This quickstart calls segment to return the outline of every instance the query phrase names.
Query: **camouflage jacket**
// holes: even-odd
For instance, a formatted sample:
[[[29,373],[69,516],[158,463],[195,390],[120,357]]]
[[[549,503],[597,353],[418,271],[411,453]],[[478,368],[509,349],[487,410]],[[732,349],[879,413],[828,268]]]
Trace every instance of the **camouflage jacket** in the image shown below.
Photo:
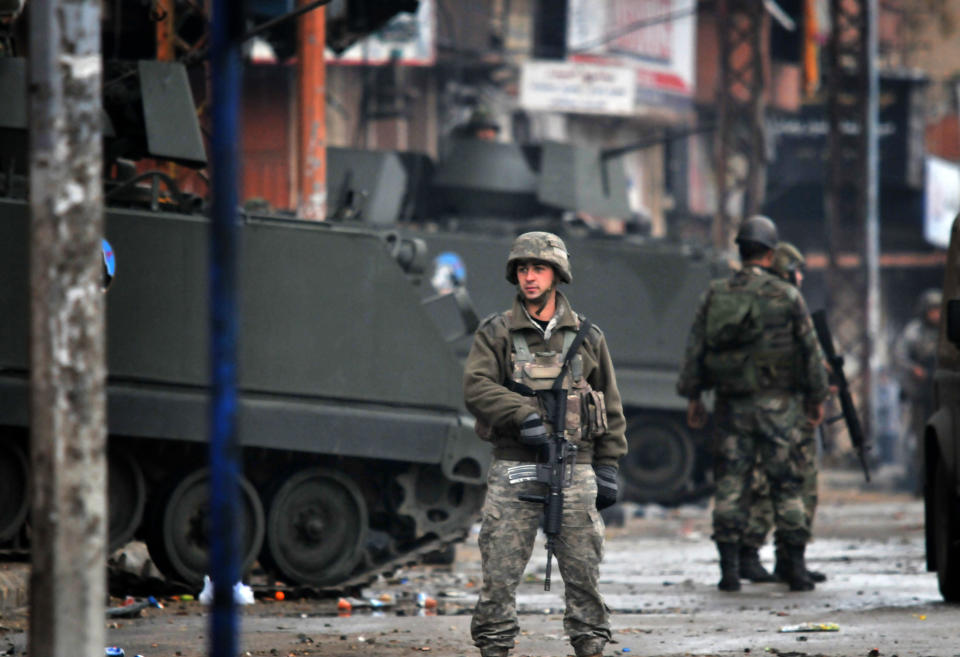
[[[706,323],[711,294],[716,285],[734,286],[747,284],[749,278],[758,276],[764,278],[757,292],[763,311],[763,331],[767,340],[782,343],[782,347],[793,351],[795,368],[793,389],[811,403],[820,403],[828,396],[829,390],[823,355],[815,334],[811,318],[801,294],[793,285],[755,265],[750,265],[743,268],[724,281],[715,281],[703,296],[688,337],[685,355],[677,385],[677,393],[692,400],[698,398],[702,391],[713,387],[703,360],[707,354]]]
[[[540,412],[536,399],[512,391],[505,386],[511,375],[512,331],[522,331],[531,351],[561,351],[563,327],[576,328],[577,319],[566,298],[558,291],[556,321],[546,338],[543,330],[530,319],[518,296],[510,313],[499,313],[487,317],[478,328],[465,366],[464,393],[466,407],[478,421],[492,428],[488,439],[499,449],[522,448],[518,440],[520,425],[529,414]],[[594,465],[616,465],[627,450],[625,432],[626,424],[611,358],[604,336],[598,327],[592,325],[578,352],[583,359],[583,376],[593,389],[604,393],[607,419],[607,432],[593,439],[592,460]]]
[[[922,367],[927,373],[927,378],[932,377],[935,365],[939,335],[939,327],[931,324],[922,318],[913,318],[906,326],[894,345],[893,356],[902,388],[909,397],[919,397],[930,394],[930,380],[918,380],[912,371],[916,366]]]

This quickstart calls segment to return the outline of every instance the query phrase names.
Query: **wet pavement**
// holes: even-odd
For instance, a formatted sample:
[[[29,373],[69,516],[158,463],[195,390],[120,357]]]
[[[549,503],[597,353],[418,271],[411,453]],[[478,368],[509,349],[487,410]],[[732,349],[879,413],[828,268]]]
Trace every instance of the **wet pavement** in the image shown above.
[[[814,541],[808,548],[809,566],[826,573],[830,580],[808,593],[789,593],[784,584],[745,584],[739,593],[721,593],[715,588],[719,575],[715,550],[709,539],[710,508],[705,505],[676,508],[628,507],[625,526],[608,528],[605,559],[601,568],[602,590],[611,609],[616,642],[608,645],[604,655],[826,655],[832,657],[960,657],[960,606],[944,605],[939,596],[935,575],[925,571],[922,502],[909,496],[858,485],[857,473],[839,472],[825,476]],[[454,566],[410,568],[354,594],[350,616],[337,616],[337,599],[272,600],[263,598],[243,609],[241,647],[249,655],[408,655],[415,651],[445,657],[478,655],[469,638],[470,615],[479,582],[479,560],[475,533],[459,548]],[[199,602],[166,599],[164,609],[147,609],[141,618],[107,621],[109,642],[123,647],[128,655],[188,657],[207,654],[207,611]],[[522,631],[513,654],[535,657],[572,654],[562,630],[562,581],[555,575],[550,593],[541,590],[546,555],[539,540],[517,596]],[[0,626],[0,654],[22,654],[25,642],[14,612],[4,612]],[[780,629],[805,623],[837,625],[835,631],[783,633]],[[772,548],[768,545],[760,553],[767,567],[772,567]],[[380,609],[370,609],[368,600],[380,602]]]

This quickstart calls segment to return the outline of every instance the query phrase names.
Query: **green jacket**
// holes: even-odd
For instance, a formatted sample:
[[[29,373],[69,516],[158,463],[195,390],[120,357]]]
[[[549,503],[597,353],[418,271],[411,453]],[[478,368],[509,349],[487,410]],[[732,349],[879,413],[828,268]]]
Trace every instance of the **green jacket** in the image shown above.
[[[557,321],[547,342],[543,331],[528,316],[519,298],[515,299],[511,313],[499,313],[487,317],[478,328],[466,362],[464,378],[464,394],[466,406],[478,421],[491,428],[489,439],[499,451],[523,448],[518,441],[520,425],[529,414],[538,412],[537,400],[512,391],[505,386],[511,374],[512,331],[522,331],[531,351],[561,351],[563,339],[561,327],[577,327],[577,319],[566,298],[557,292]],[[592,461],[594,465],[616,465],[627,450],[625,432],[626,424],[611,358],[602,332],[594,324],[587,335],[578,352],[583,360],[583,375],[593,389],[604,393],[607,417],[607,431],[593,440]]]
[[[755,265],[749,265],[724,281],[715,281],[703,296],[688,337],[685,355],[677,387],[679,395],[692,399],[698,399],[702,391],[714,387],[704,362],[708,350],[706,332],[707,314],[712,292],[717,285],[744,286],[757,276],[763,280],[757,292],[762,309],[764,342],[793,350],[796,370],[794,392],[804,396],[805,401],[814,404],[822,402],[829,394],[827,374],[823,364],[824,360],[806,305],[799,291],[791,284]]]

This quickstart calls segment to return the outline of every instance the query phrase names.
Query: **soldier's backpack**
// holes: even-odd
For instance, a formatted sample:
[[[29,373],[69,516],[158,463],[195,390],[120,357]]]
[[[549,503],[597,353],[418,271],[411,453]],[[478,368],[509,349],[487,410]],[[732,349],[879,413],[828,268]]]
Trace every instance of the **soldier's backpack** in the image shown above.
[[[722,395],[742,395],[754,393],[759,386],[755,355],[763,334],[763,310],[757,293],[765,281],[763,276],[752,277],[743,285],[731,285],[729,280],[716,281],[712,283],[708,298],[705,332],[706,350],[704,362],[710,384]]]

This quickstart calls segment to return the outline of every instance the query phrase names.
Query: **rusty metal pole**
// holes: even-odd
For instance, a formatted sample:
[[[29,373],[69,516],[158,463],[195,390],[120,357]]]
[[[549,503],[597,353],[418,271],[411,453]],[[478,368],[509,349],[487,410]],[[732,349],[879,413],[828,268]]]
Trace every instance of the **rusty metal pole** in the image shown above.
[[[748,167],[744,187],[744,218],[761,212],[765,198],[766,182],[766,101],[765,96],[769,71],[769,18],[758,2],[746,11],[751,11],[752,27],[749,39],[751,51],[749,97],[745,104],[749,126],[745,128],[745,134],[749,136],[749,143],[744,145],[744,150],[748,160]]]
[[[714,245],[722,251],[730,251],[736,226],[742,218],[760,211],[763,205],[766,176],[765,120],[766,54],[765,42],[769,20],[761,3],[751,0],[718,0],[716,9],[719,64],[717,98],[717,131],[715,140],[717,203],[712,232]]]
[[[303,15],[299,20],[298,47],[298,99],[299,109],[298,142],[298,215],[307,219],[322,220],[326,218],[327,193],[326,184],[326,133],[325,90],[325,8],[318,8]],[[300,5],[308,4],[306,0],[301,0]]]
[[[29,112],[30,120],[31,292],[31,447],[33,482],[29,653],[34,657],[103,655],[107,515],[106,511],[104,298],[100,288],[103,222],[101,109],[100,0],[47,0],[30,3]]]
[[[176,43],[175,0],[155,0],[155,11],[157,15],[156,24],[156,58],[160,61],[174,61],[176,57],[175,41]],[[164,169],[171,178],[176,179],[177,175],[176,165],[172,162],[158,164],[158,168]]]
[[[728,135],[731,129],[731,104],[728,92],[730,86],[731,72],[728,63],[728,55],[732,50],[729,26],[730,22],[730,11],[728,0],[718,0],[716,12],[717,37],[720,63],[718,70],[717,109],[717,129],[714,136],[715,164],[715,178],[717,198],[717,205],[712,226],[712,244],[722,252],[729,250],[732,221],[729,214],[730,190],[728,183],[729,174],[728,169],[730,154]]]
[[[159,16],[156,22],[156,45],[157,59],[161,61],[174,61],[176,57],[175,43],[176,37],[175,8],[175,0],[155,0],[155,10]]]
[[[875,38],[875,4],[867,0],[830,0],[831,32],[827,52],[827,80],[828,156],[825,186],[824,209],[828,256],[827,283],[827,304],[833,326],[833,333],[850,366],[848,374],[861,410],[862,421],[868,440],[872,434],[871,364],[879,330],[878,225],[876,221],[876,181],[875,128],[876,99],[875,80],[875,56],[870,44]],[[852,269],[840,269],[839,260],[845,254],[853,255],[859,263]]]

